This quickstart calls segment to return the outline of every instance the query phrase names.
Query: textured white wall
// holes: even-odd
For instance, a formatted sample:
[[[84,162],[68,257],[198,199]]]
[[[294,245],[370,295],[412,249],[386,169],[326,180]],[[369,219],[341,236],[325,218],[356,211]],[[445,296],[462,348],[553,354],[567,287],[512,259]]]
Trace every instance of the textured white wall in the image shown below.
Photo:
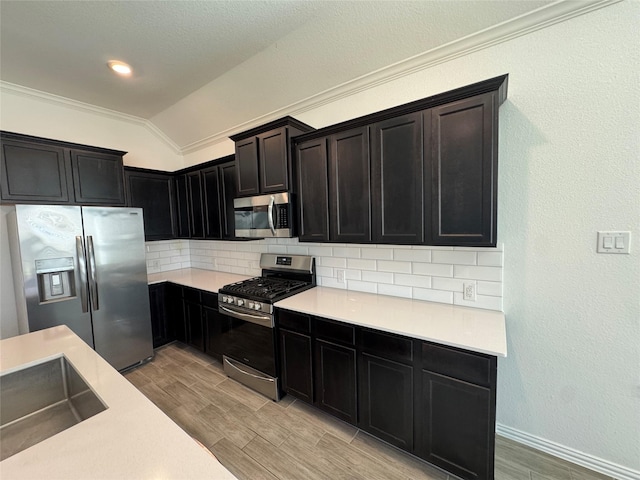
[[[119,150],[128,151],[124,158],[124,165],[170,171],[182,168],[183,164],[182,156],[177,153],[162,140],[134,118],[130,121],[123,116],[100,113],[100,109],[93,110],[80,107],[73,101],[66,104],[59,102],[51,102],[36,96],[25,95],[4,87],[0,93],[0,129],[7,131]]]

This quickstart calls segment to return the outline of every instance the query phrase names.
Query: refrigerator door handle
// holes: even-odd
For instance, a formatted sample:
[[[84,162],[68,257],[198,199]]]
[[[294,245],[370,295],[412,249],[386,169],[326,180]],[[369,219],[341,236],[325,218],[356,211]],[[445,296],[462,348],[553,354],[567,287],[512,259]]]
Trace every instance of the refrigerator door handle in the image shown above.
[[[87,250],[88,256],[89,278],[89,288],[92,305],[92,309],[95,311],[99,310],[99,305],[98,290],[96,270],[95,253],[93,241],[93,236],[87,236]]]
[[[87,273],[85,251],[83,240],[82,236],[76,236],[76,252],[78,260],[78,264],[79,268],[81,285],[79,286],[81,301],[82,313],[88,313],[87,282]]]

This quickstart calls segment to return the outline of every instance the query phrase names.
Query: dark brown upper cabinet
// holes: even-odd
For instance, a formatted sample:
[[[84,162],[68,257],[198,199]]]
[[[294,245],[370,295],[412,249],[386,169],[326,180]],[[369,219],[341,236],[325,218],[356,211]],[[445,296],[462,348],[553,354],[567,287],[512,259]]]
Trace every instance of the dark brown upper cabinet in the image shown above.
[[[0,197],[4,203],[42,203],[125,206],[125,199],[123,169],[123,156],[125,152],[1,131],[2,143]]]
[[[497,148],[498,108],[505,101],[508,76],[504,75],[481,82],[298,136],[294,141],[298,179],[296,183],[300,200],[299,219],[300,240],[360,243],[468,246],[495,246],[497,241]],[[324,207],[323,175],[325,156],[327,160],[328,209]],[[325,228],[324,211],[328,216],[328,233]],[[305,179],[305,175],[314,175],[314,179]]]
[[[236,165],[235,161],[230,161],[219,165],[221,193],[220,191],[221,209],[221,230],[222,239],[235,239],[235,216],[233,200],[237,195]]]
[[[425,193],[428,178],[424,171],[423,116],[422,111],[376,123],[371,128],[373,241],[377,243],[406,244],[422,244],[425,240],[424,215]]]
[[[492,246],[496,245],[497,211],[497,160],[498,106],[495,93],[492,92],[433,108],[431,129],[432,141],[431,151],[432,185],[433,192],[431,204],[433,245],[461,245]]]
[[[297,188],[298,194],[299,218],[299,237],[300,241],[324,242],[329,241],[328,178],[327,139],[321,138],[308,141],[297,145],[296,150],[296,167],[298,182]]]
[[[286,191],[290,189],[292,174],[290,155],[290,139],[295,136],[313,130],[313,128],[291,117],[285,117],[273,122],[230,137],[235,143],[237,175],[237,197]]]
[[[368,126],[332,135],[329,139],[329,196],[330,240],[339,242],[366,243],[371,241],[371,195],[370,174],[369,135]]]
[[[173,175],[167,172],[163,173],[158,171],[126,167],[124,171],[127,201],[127,206],[143,208],[145,240],[162,240],[175,238],[177,222],[175,191]]]

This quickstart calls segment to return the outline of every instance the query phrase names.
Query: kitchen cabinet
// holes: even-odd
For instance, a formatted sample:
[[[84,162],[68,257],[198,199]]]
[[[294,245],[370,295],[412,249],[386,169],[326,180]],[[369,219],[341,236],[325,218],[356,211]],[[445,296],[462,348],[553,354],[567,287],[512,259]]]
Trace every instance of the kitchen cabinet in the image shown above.
[[[270,123],[230,137],[235,143],[235,148],[237,171],[237,196],[247,196],[286,191],[290,189],[291,179],[290,138],[299,134],[313,130],[313,128],[291,117],[285,117]]]
[[[408,338],[367,329],[360,329],[359,357],[360,418],[359,427],[391,444],[408,451],[413,451],[415,430],[414,409],[415,381],[414,372],[414,341]]]
[[[493,479],[495,442],[496,357],[322,318],[277,308],[276,317],[281,377],[284,391],[395,446],[465,479]]]
[[[176,234],[176,217],[177,219],[175,192],[173,176],[171,173],[162,173],[157,171],[127,167],[124,170],[127,202],[127,206],[143,208],[144,227],[146,240],[163,240],[175,238]]]
[[[175,334],[168,317],[167,306],[167,297],[166,293],[167,286],[165,283],[149,285],[149,292],[151,319],[153,340],[153,347],[154,349],[171,342],[175,339]]]
[[[183,293],[183,287],[172,283],[166,283],[165,292],[166,301],[165,301],[168,323],[169,332],[173,339],[186,343],[187,341],[187,326],[185,316]]]
[[[298,178],[296,183],[300,200],[300,241],[322,241],[354,243],[471,246],[495,246],[497,241],[497,151],[498,109],[506,98],[507,75],[498,77],[301,135],[294,140]],[[327,175],[328,195],[327,208],[323,203],[323,155],[328,157]],[[315,184],[302,176],[315,173]],[[322,142],[328,142],[328,152],[324,154]],[[325,215],[329,224],[328,235],[324,228]]]
[[[299,241],[324,242],[329,240],[328,176],[327,142],[325,138],[319,138],[296,145],[296,167],[298,183],[297,188],[298,193],[299,231]]]
[[[235,239],[235,218],[234,205],[233,201],[237,194],[236,167],[235,161],[231,160],[219,165],[220,186],[220,190],[221,239]]]
[[[497,137],[498,127],[496,94],[492,92],[437,107],[432,110],[431,136],[433,140],[431,149],[432,181],[433,196],[431,200],[433,245],[461,245],[494,246],[496,242],[497,190]]]
[[[184,287],[184,310],[186,329],[186,343],[191,346],[199,350],[204,352],[205,348],[205,340],[204,321],[202,312],[201,297],[201,291],[194,288]]]
[[[127,152],[118,151],[7,132],[1,132],[0,138],[2,143],[1,155],[0,196],[3,203],[37,203],[123,206],[125,202],[122,156]]]
[[[339,242],[360,243],[367,243],[371,241],[371,199],[369,143],[368,127],[363,127],[332,135],[329,139],[329,200],[330,240]]]
[[[493,479],[495,446],[496,357],[494,357],[428,343],[422,343],[422,370],[421,391],[418,407],[424,416],[421,428],[420,445],[417,454],[428,461],[463,478],[483,480]]]
[[[417,112],[408,115],[404,115],[373,124],[371,128],[371,149],[372,209],[373,239],[374,243],[409,244],[422,244],[425,240],[425,186],[430,186],[430,176],[425,176],[423,137],[423,112]],[[430,112],[426,111],[427,123],[430,124]],[[429,137],[425,136],[424,140],[428,143]]]
[[[189,194],[187,178],[187,174],[178,174],[174,176],[176,200],[176,205],[177,223],[176,236],[179,238],[190,238],[191,234],[190,221]]]
[[[204,211],[205,207],[203,202],[204,198],[200,171],[197,171],[186,174],[188,196],[189,226],[189,234],[190,238],[202,239],[205,235],[204,224]]]

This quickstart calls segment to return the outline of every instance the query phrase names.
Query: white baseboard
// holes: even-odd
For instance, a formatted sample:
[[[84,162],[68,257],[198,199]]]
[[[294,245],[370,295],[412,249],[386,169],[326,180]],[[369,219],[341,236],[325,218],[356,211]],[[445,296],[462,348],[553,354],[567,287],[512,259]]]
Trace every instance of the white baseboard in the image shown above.
[[[640,471],[634,470],[579,451],[530,434],[501,424],[496,424],[496,431],[497,434],[512,440],[586,468],[612,477],[618,480],[640,480]]]

